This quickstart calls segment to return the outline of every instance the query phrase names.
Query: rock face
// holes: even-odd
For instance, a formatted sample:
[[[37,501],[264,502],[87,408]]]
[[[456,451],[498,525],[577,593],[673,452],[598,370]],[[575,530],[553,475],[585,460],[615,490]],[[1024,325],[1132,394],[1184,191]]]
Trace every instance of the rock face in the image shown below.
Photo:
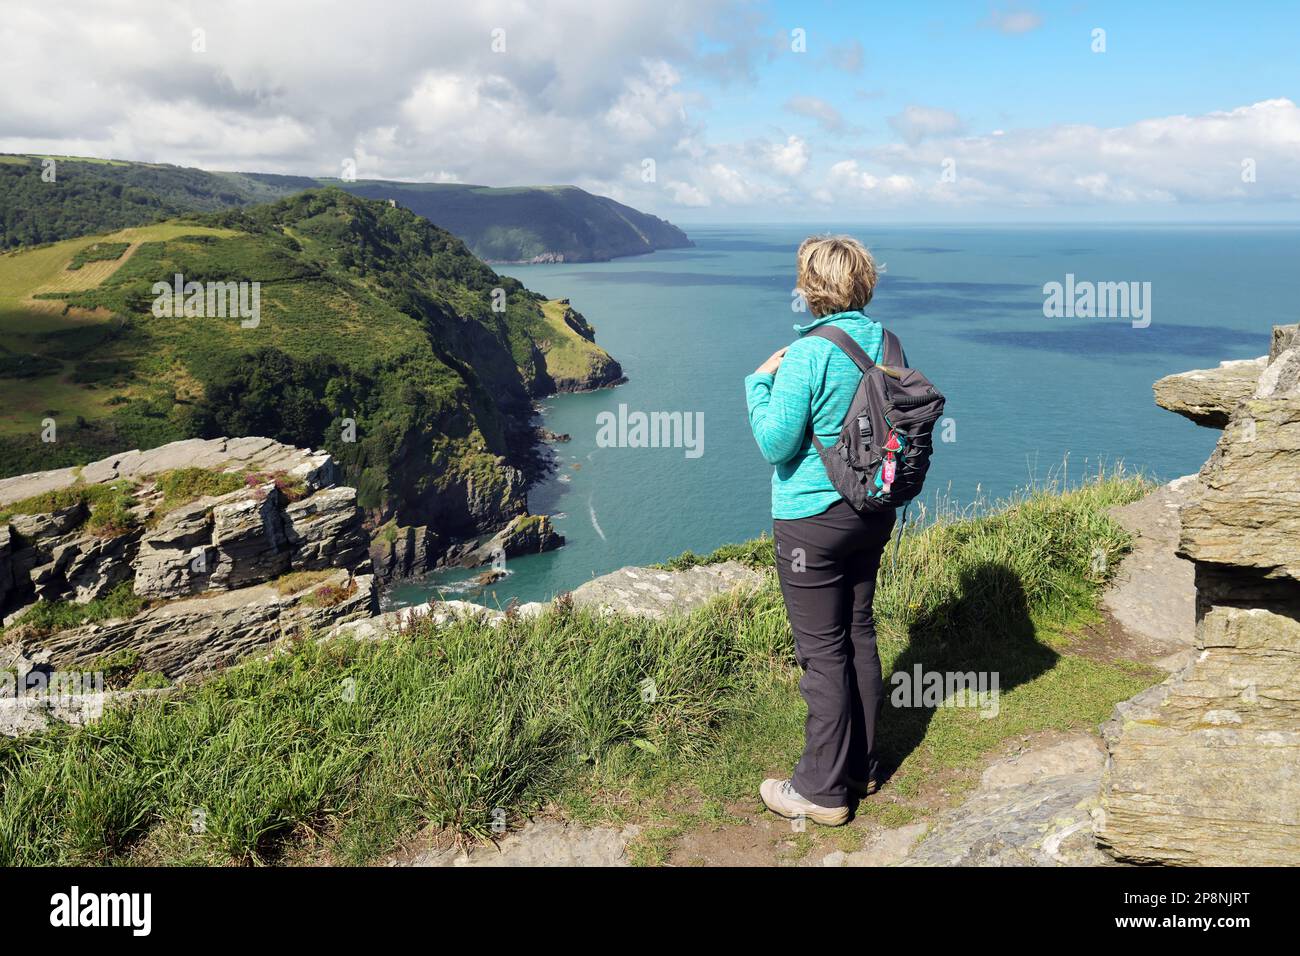
[[[1195,613],[1194,564],[1176,554],[1181,528],[1180,511],[1200,489],[1197,475],[1188,475],[1162,486],[1138,501],[1111,509],[1111,514],[1133,537],[1132,552],[1124,559],[1102,599],[1104,608],[1139,647],[1135,648],[1138,659],[1152,662],[1167,672],[1179,670],[1194,655]]]
[[[260,438],[179,441],[147,452],[132,451],[84,466],[0,480],[0,607],[11,627],[5,637],[21,641],[24,649],[43,653],[54,666],[74,666],[121,650],[139,654],[141,667],[180,680],[226,663],[285,634],[373,613],[377,599],[368,556],[369,541],[353,488],[334,486],[337,471],[329,454],[298,449]],[[108,620],[56,631],[23,623],[24,616],[39,602],[89,603],[127,586],[142,602],[142,609],[125,620]],[[175,502],[167,502],[163,488],[179,469],[231,492]],[[112,520],[95,520],[109,490],[114,491]],[[283,578],[292,572],[316,573]]]
[[[713,565],[704,565],[678,571],[638,567],[629,567],[595,578],[570,593],[574,606],[660,619],[672,613],[686,613],[734,590],[758,588],[764,582],[763,574],[734,560]],[[379,640],[425,618],[439,624],[462,617],[477,618],[494,627],[505,619],[505,613],[470,602],[451,600],[426,603],[387,612],[368,619],[349,621],[336,626],[331,633],[359,639]],[[543,613],[550,605],[539,601],[518,606],[517,613],[524,617]]]
[[[551,368],[548,363],[546,375],[550,383],[542,385],[544,390],[559,392],[581,392],[622,384],[626,379],[620,363],[602,349],[595,346],[595,330],[582,314],[572,308],[567,299],[559,300],[564,307],[562,320],[569,329],[592,346],[586,353],[585,368],[573,370],[567,373]]]
[[[392,525],[376,534],[371,539],[370,558],[378,579],[385,583],[400,579],[418,577],[434,570],[443,551],[438,536],[432,529],[425,526],[415,526],[401,527]]]
[[[1197,657],[1163,684],[1122,705],[1104,731],[1109,751],[1098,839],[1122,860],[1201,865],[1294,864],[1300,861],[1300,332],[1293,326],[1275,329],[1269,358],[1249,396],[1241,397],[1233,384],[1211,403],[1229,412],[1224,435],[1199,475],[1201,489],[1182,509],[1179,554],[1195,563]]]

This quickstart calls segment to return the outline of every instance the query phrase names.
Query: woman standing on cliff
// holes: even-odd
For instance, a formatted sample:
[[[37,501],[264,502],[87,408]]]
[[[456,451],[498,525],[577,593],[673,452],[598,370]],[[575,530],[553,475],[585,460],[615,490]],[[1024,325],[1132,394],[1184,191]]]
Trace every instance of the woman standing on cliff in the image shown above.
[[[811,440],[812,431],[828,447],[835,443],[863,374],[851,358],[828,339],[806,334],[822,326],[835,326],[850,336],[875,363],[882,359],[884,328],[862,311],[872,299],[878,273],[870,253],[857,240],[844,236],[807,239],[797,253],[797,285],[815,319],[794,328],[800,337],[767,360],[745,380],[750,425],[761,453],[775,468],[772,483],[772,508],[778,577],[794,636],[796,657],[804,671],[799,688],[808,706],[803,753],[790,780],[766,779],[759,790],[768,809],[788,818],[803,817],[831,827],[848,821],[850,795],[865,796],[877,789],[876,727],[885,696],[872,609],[878,567],[896,519],[893,509],[860,514],[836,491]]]

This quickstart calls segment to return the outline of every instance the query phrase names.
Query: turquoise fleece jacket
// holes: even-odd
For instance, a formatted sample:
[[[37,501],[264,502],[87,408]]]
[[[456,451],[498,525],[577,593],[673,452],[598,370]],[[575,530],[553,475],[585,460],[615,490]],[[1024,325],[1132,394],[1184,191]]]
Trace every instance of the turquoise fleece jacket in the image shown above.
[[[820,325],[833,324],[853,337],[874,361],[880,361],[883,347],[883,326],[859,311],[826,315],[808,324],[793,326],[800,336],[789,348],[775,376],[756,372],[745,379],[750,426],[764,459],[776,466],[772,481],[772,516],[776,519],[796,519],[819,514],[841,499],[827,475],[808,433],[810,421],[819,439],[828,447],[836,441],[862,374],[847,355],[827,339],[805,335]]]

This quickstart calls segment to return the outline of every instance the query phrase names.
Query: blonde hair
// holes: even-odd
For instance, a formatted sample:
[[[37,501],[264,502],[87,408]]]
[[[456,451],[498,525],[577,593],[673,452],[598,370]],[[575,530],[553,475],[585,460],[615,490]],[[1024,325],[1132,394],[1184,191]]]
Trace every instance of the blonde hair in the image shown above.
[[[800,245],[797,255],[797,280],[798,288],[812,313],[818,317],[839,312],[862,309],[871,301],[877,280],[877,268],[871,255],[861,243],[848,235],[809,237]]]

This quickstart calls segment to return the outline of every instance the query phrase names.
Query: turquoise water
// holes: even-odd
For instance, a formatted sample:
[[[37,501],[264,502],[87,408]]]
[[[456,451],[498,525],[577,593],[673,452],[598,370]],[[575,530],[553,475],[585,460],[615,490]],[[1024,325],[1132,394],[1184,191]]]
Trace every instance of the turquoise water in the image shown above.
[[[1070,478],[1115,460],[1166,479],[1197,470],[1212,449],[1218,435],[1154,406],[1150,385],[1163,374],[1264,354],[1272,325],[1298,320],[1292,281],[1300,257],[1300,226],[998,227],[994,228],[836,228],[866,241],[885,270],[869,312],[900,335],[912,364],[926,372],[947,395],[951,442],[938,442],[926,494],[946,493],[957,505],[1000,496],[1060,473],[1067,458]],[[552,297],[567,297],[597,328],[597,341],[621,362],[630,381],[617,389],[545,400],[546,426],[573,439],[555,446],[558,472],[532,491],[531,510],[553,515],[568,544],[557,552],[510,560],[507,577],[483,594],[450,594],[493,604],[544,599],[623,565],[656,562],[689,549],[702,553],[769,529],[769,467],[760,457],[748,429],[742,381],[764,358],[793,338],[791,297],[795,248],[816,227],[719,226],[688,229],[698,247],[603,263],[506,267],[530,288]],[[1151,282],[1151,324],[1144,329],[1118,318],[1045,318],[1043,285],[1066,280],[1067,272],[1081,280]],[[689,458],[685,448],[597,447],[598,415],[622,404],[630,411],[703,413],[702,454]],[[416,603],[467,576],[463,572],[395,588],[390,603]]]

